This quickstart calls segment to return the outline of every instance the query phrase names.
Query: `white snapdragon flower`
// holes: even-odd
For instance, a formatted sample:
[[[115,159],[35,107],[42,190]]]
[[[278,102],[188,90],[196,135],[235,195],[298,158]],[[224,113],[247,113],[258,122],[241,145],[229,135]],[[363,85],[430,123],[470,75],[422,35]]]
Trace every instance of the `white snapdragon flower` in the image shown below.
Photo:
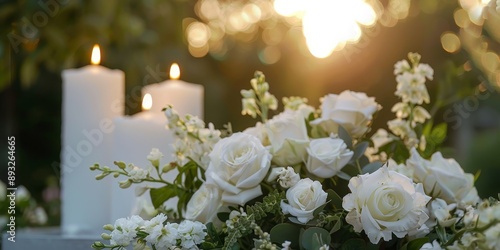
[[[397,75],[411,70],[411,67],[407,60],[403,60],[397,62],[396,63],[394,66],[394,75]]]
[[[500,223],[498,223],[488,228],[484,233],[485,239],[485,243],[486,245],[489,249],[500,250]]]
[[[390,130],[396,135],[401,137],[402,138],[416,138],[416,136],[417,136],[415,132],[411,127],[408,121],[396,118],[396,119],[388,121],[387,124]]]
[[[286,195],[286,199],[288,203],[284,201],[281,202],[281,209],[284,214],[290,214],[296,217],[298,221],[305,224],[309,221],[314,218],[313,214],[316,209],[326,203],[327,193],[323,191],[321,183],[317,181],[313,181],[307,177],[306,179],[302,179],[292,187],[287,190]]]
[[[425,85],[425,77],[419,74],[415,74],[408,72],[404,73],[396,77],[397,85],[395,94],[402,98],[403,102],[416,104],[429,103],[430,101],[430,97],[428,93],[427,89]]]
[[[391,112],[396,113],[396,117],[402,119],[406,118],[410,115],[411,109],[410,105],[408,103],[402,102],[398,102],[392,107]]]
[[[348,186],[352,193],[347,194],[343,199],[343,208],[349,212],[346,217],[346,221],[353,226],[355,232],[365,231],[371,243],[376,244],[383,238],[385,242],[391,240],[393,234],[399,238],[403,238],[411,232],[419,230],[429,218],[426,212],[426,204],[431,198],[425,194],[421,184],[414,184],[412,180],[405,176],[396,172],[387,170],[387,167],[382,167],[371,174],[366,174],[351,178]]]
[[[335,176],[349,162],[354,153],[350,150],[342,139],[337,138],[325,137],[327,138],[312,139],[307,149],[308,157],[306,164],[307,170],[314,175],[323,178],[329,178]]]
[[[424,123],[426,120],[431,118],[431,116],[427,110],[420,106],[416,106],[413,110],[413,120],[411,121],[418,123]],[[412,126],[415,126],[415,124],[412,124]]]
[[[378,154],[379,148],[394,140],[388,132],[384,129],[379,129],[372,135],[371,139],[373,143],[373,147],[368,147],[365,152],[365,156],[367,156],[370,161],[371,162],[379,160],[382,161],[386,161],[387,159],[387,155],[384,151]]]
[[[144,179],[149,175],[149,171],[146,170],[134,165],[135,164],[130,164],[127,166],[127,170],[129,174],[130,179],[131,179],[134,181],[140,181]]]
[[[147,157],[147,160],[149,160],[153,166],[159,166],[159,162],[162,157],[163,157],[163,153],[157,148],[153,148]]]
[[[114,244],[122,246],[128,246],[133,239],[137,236],[137,230],[144,224],[144,220],[140,217],[135,215],[128,218],[121,218],[117,220],[114,225],[114,230],[110,233],[111,238],[110,240],[111,244]]]
[[[281,168],[281,171],[279,172],[278,181],[280,185],[284,188],[289,188],[296,184],[300,179],[300,175],[296,173],[292,167],[288,167],[285,169],[286,168]]]
[[[179,225],[177,229],[178,234],[181,241],[181,247],[184,249],[195,249],[197,244],[201,244],[204,240],[206,235],[207,235],[206,230],[206,226],[199,222],[195,222],[187,220],[183,220]]]
[[[424,64],[420,63],[415,69],[415,73],[419,74],[423,76],[429,80],[433,80],[433,76],[434,72],[433,68],[429,65],[428,64]]]
[[[167,224],[160,228],[158,228],[159,230],[159,236],[157,237],[157,241],[155,245],[157,249],[167,249],[173,246],[176,246],[178,237],[178,224],[174,223],[167,223]]]

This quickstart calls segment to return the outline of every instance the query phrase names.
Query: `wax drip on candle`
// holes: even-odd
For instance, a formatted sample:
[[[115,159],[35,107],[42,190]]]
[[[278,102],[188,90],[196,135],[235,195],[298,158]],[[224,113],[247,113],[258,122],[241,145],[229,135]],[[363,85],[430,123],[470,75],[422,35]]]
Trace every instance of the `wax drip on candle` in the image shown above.
[[[180,69],[178,64],[177,63],[173,63],[170,68],[170,78],[173,80],[178,80],[180,77]]]
[[[95,44],[92,51],[91,62],[94,65],[99,65],[100,63],[101,56],[100,53],[100,49],[99,45]]]
[[[144,96],[142,103],[142,109],[145,111],[149,111],[151,109],[153,102],[151,94],[147,93]]]

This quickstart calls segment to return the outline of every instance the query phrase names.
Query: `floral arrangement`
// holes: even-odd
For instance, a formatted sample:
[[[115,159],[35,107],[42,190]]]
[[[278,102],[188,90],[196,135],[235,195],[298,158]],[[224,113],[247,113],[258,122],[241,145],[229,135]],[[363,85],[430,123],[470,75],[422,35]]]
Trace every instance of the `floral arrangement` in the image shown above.
[[[117,220],[114,225],[106,225],[102,238],[110,243],[95,242],[94,249],[122,249],[132,244],[135,249],[500,249],[500,203],[494,198],[481,200],[474,186],[475,176],[465,172],[455,160],[444,158],[438,150],[446,135],[446,123],[434,125],[430,114],[423,105],[431,103],[425,82],[433,79],[433,68],[420,62],[420,55],[409,52],[408,59],[395,63],[396,94],[401,100],[391,108],[397,118],[388,122],[388,131],[381,129],[369,136],[371,122],[381,107],[374,99],[363,93],[349,91],[323,96],[320,109],[309,106],[305,98],[297,97],[283,98],[284,111],[269,118],[269,114],[278,109],[278,101],[269,91],[269,85],[261,72],[256,72],[249,90],[242,90],[242,114],[261,119],[256,125],[241,132],[232,132],[230,125],[221,131],[193,116],[180,117],[172,106],[164,109],[170,130],[178,137],[175,143],[175,161],[160,165],[163,154],[154,148],[147,157],[151,164],[148,169],[121,162],[114,162],[118,168],[114,169],[96,164],[90,168],[101,173],[95,178],[100,179],[109,175],[128,177],[119,184],[124,189],[134,184],[153,182],[164,184],[160,188],[139,187],[139,194],[149,191],[152,203],[161,212],[149,220],[136,216]],[[163,208],[164,201],[178,197],[178,206],[174,208]],[[170,171],[178,171],[177,179],[168,181],[161,176]]]

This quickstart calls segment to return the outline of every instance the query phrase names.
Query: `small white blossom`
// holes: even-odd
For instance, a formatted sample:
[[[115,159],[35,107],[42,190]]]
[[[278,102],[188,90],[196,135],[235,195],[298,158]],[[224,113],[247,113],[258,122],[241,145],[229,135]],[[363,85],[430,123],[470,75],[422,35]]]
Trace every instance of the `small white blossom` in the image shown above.
[[[146,170],[136,166],[132,164],[130,164],[127,166],[127,170],[129,174],[129,177],[134,181],[140,181],[144,179],[149,175],[149,171]]]
[[[181,240],[181,246],[185,249],[193,249],[195,246],[204,242],[205,236],[208,234],[204,231],[206,230],[206,226],[200,222],[196,222],[185,220],[177,228],[180,240]]]
[[[425,77],[419,74],[413,74],[408,72],[402,73],[404,74],[396,76],[397,86],[395,94],[402,98],[403,102],[416,104],[429,103],[430,99],[427,89],[425,85]]]
[[[427,64],[419,64],[415,69],[415,71],[416,73],[421,75],[430,80],[434,80],[433,79],[434,70]]]
[[[484,232],[485,240],[487,242],[485,242],[489,249],[493,249],[498,250],[500,249],[500,222],[489,228]]]
[[[435,219],[436,219],[440,226],[444,227],[448,227],[452,225],[456,222],[456,218],[452,218],[450,211],[456,208],[456,204],[452,204],[448,205],[444,200],[437,198],[430,203],[431,210],[430,208],[431,213]]]
[[[422,250],[445,250],[440,246],[439,242],[436,241],[438,240],[435,240],[431,243],[426,243],[419,249]]]
[[[122,246],[128,246],[133,239],[137,236],[137,229],[144,224],[143,219],[138,216],[134,215],[134,216],[127,218],[121,218],[117,220],[114,225],[114,230],[110,233],[111,238],[110,240],[111,244],[114,244]]]
[[[411,67],[408,62],[407,60],[400,60],[402,61],[398,61],[394,66],[394,75],[397,75],[405,72],[410,71]]]
[[[280,185],[284,188],[289,188],[296,184],[300,179],[300,175],[296,173],[292,167],[287,167],[286,169],[284,168],[279,172],[278,181]]]
[[[387,124],[390,130],[396,135],[401,137],[402,138],[416,138],[416,134],[414,130],[413,130],[408,122],[408,121],[400,119],[396,119],[389,121]]]
[[[391,112],[392,112],[396,113],[396,117],[401,119],[406,118],[410,115],[411,109],[408,103],[400,102],[398,102],[392,107]]]
[[[178,232],[177,230],[178,224],[174,223],[167,223],[161,230],[161,234],[158,238],[156,245],[157,249],[166,249],[170,247],[175,246],[177,242],[176,241],[178,237]]]
[[[280,250],[291,250],[290,246],[291,244],[291,242],[289,241],[284,241],[286,242],[282,243],[282,247],[284,247]]]
[[[416,106],[413,110],[413,122],[422,123],[424,123],[426,120],[431,118],[431,116],[427,110],[420,106]],[[414,125],[412,124],[412,126],[416,126]]]
[[[158,150],[160,149],[156,148],[153,148],[147,157],[147,161],[148,159],[154,166],[158,166],[159,164],[160,159],[163,157],[163,153]]]

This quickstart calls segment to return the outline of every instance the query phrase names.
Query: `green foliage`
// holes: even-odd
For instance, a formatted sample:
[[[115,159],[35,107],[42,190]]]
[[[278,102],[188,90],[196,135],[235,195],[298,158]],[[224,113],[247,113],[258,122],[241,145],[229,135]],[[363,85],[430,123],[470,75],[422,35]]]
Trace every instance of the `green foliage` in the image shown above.
[[[323,246],[325,245],[329,245],[331,241],[331,237],[329,232],[322,228],[316,227],[312,227],[307,229],[302,233],[300,237],[301,245],[304,249],[309,250],[313,250],[318,249]]]
[[[301,227],[298,226],[293,224],[285,223],[284,223],[274,226],[270,231],[272,243],[273,242],[280,244],[280,245],[286,241],[292,242],[291,243],[290,247],[294,249],[298,249],[300,241],[300,231]]]

